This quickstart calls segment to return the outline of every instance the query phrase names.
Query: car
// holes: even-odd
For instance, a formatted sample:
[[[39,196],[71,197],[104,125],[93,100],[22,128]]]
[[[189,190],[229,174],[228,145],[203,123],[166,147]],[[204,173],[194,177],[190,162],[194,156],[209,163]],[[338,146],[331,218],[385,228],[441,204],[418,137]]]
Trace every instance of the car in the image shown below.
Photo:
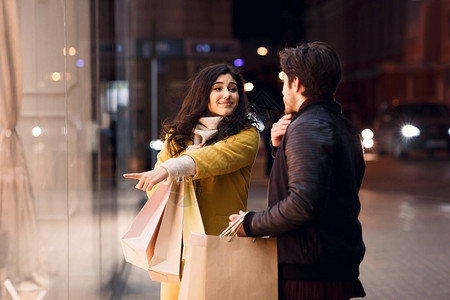
[[[379,154],[391,153],[397,158],[407,158],[412,151],[424,151],[430,156],[434,155],[436,150],[446,150],[448,154],[450,151],[450,112],[449,107],[441,103],[419,102],[400,104],[390,106],[375,117],[373,126],[374,142],[374,147]]]

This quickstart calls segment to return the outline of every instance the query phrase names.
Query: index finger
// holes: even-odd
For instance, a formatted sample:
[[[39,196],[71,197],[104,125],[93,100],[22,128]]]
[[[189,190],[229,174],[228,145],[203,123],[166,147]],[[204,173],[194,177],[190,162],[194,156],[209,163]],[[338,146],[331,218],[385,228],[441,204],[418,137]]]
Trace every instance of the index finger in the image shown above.
[[[125,178],[140,179],[141,177],[140,173],[126,173],[128,174],[123,174],[124,179]]]

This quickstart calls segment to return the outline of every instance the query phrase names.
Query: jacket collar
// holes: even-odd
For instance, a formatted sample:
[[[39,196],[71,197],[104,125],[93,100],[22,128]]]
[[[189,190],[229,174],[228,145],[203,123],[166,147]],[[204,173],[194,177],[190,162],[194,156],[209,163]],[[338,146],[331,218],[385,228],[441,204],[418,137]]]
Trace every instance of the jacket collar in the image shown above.
[[[341,105],[333,99],[332,95],[328,96],[314,96],[307,99],[303,102],[298,111],[293,116],[291,122],[293,121],[306,111],[314,107],[319,106],[320,106],[332,111],[337,114],[341,113]]]

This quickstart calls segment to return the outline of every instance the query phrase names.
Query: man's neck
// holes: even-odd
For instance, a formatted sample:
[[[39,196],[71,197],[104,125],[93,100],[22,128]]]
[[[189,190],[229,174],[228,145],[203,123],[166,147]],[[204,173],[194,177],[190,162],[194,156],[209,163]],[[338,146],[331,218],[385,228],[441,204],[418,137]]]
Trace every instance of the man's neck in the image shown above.
[[[295,112],[295,113],[298,112],[303,104],[307,99],[308,98],[304,97],[300,92],[299,95],[297,99],[298,99],[297,104],[298,102],[297,108]]]

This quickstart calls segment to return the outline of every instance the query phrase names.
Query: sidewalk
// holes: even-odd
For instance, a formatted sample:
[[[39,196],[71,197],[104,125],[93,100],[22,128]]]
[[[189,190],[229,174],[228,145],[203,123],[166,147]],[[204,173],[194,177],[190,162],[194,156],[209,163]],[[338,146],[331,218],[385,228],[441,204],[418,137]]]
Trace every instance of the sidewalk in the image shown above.
[[[363,236],[367,249],[366,254],[360,268],[360,278],[367,293],[366,300],[431,300],[450,299],[450,204],[433,198],[396,192],[386,192],[364,189],[360,191],[361,207],[360,219],[363,230]],[[131,270],[124,295],[121,299],[159,299],[159,283],[150,282],[147,274],[135,267],[130,266]],[[267,208],[267,179],[264,173],[264,165],[262,160],[258,160],[255,165],[249,190],[248,209],[257,211]]]

